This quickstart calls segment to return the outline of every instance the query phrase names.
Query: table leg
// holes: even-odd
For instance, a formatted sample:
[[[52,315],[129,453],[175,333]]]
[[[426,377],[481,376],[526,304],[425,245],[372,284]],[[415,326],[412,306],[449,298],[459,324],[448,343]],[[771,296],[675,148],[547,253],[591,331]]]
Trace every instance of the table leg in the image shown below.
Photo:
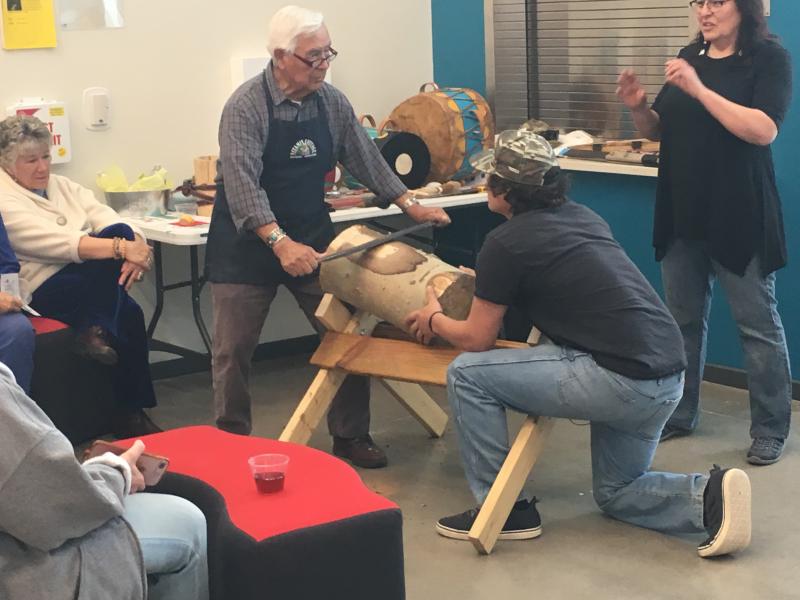
[[[153,314],[147,328],[147,336],[150,341],[152,339],[163,309],[164,299],[164,286],[162,256],[162,246],[161,242],[153,241],[154,255],[156,303]]]
[[[198,257],[198,253],[197,246],[190,246],[190,253],[191,283],[192,306],[194,318],[203,342],[209,355],[211,355],[211,339],[203,319],[200,304],[200,295],[205,282],[204,278],[201,278],[199,274]]]

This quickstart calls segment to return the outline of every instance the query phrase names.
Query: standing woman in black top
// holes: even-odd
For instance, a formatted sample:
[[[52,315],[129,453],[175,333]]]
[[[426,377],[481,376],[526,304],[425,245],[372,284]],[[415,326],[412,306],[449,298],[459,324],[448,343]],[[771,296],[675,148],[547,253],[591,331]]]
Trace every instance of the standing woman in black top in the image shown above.
[[[775,297],[775,271],[787,263],[784,232],[770,146],[775,139],[792,97],[790,56],[767,30],[762,0],[694,0],[689,4],[694,8],[700,29],[697,39],[666,64],[666,84],[650,108],[646,94],[633,71],[626,70],[619,76],[617,95],[630,110],[638,130],[648,138],[662,140],[654,228],[655,257],[661,261],[666,301],[683,334],[688,363],[684,396],[663,431],[661,441],[693,432],[698,420],[699,388],[706,356],[706,338],[713,283],[718,278],[725,292],[742,341],[750,392],[752,444],[746,458],[753,464],[772,464],[780,458],[790,425],[791,378],[786,341]]]

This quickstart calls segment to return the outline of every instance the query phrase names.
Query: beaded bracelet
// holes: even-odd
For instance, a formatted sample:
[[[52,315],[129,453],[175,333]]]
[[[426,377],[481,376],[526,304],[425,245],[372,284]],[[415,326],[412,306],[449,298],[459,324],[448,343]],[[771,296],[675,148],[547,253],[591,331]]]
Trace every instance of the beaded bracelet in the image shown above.
[[[122,238],[118,237],[114,237],[112,243],[112,248],[113,258],[118,260],[123,258],[120,248]]]

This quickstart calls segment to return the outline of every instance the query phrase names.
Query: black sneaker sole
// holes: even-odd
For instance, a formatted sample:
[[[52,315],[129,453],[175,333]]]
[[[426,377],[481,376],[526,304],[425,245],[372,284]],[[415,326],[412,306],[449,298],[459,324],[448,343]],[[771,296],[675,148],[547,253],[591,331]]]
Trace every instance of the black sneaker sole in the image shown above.
[[[773,464],[779,461],[782,457],[782,451],[777,457],[770,459],[765,458],[753,455],[747,455],[746,459],[748,463],[759,466],[764,466]]]
[[[535,528],[507,531],[502,531],[497,539],[501,540],[524,540],[538,538],[542,533],[541,525]],[[447,527],[437,522],[435,528],[437,533],[442,536],[452,539],[463,540],[469,540],[469,531],[459,530]]]
[[[698,555],[704,558],[734,553],[747,547],[751,540],[751,488],[750,481],[746,473],[740,469],[730,469],[723,475],[722,486],[723,508],[722,523],[715,537],[701,545],[697,549]]]

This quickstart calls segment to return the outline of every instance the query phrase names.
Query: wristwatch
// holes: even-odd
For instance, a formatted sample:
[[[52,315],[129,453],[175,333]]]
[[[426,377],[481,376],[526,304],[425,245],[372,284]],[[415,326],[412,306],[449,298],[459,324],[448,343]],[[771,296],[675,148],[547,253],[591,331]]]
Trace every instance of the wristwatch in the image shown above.
[[[408,210],[411,206],[418,205],[420,201],[417,201],[414,195],[410,195],[400,202],[399,206],[404,212]]]

